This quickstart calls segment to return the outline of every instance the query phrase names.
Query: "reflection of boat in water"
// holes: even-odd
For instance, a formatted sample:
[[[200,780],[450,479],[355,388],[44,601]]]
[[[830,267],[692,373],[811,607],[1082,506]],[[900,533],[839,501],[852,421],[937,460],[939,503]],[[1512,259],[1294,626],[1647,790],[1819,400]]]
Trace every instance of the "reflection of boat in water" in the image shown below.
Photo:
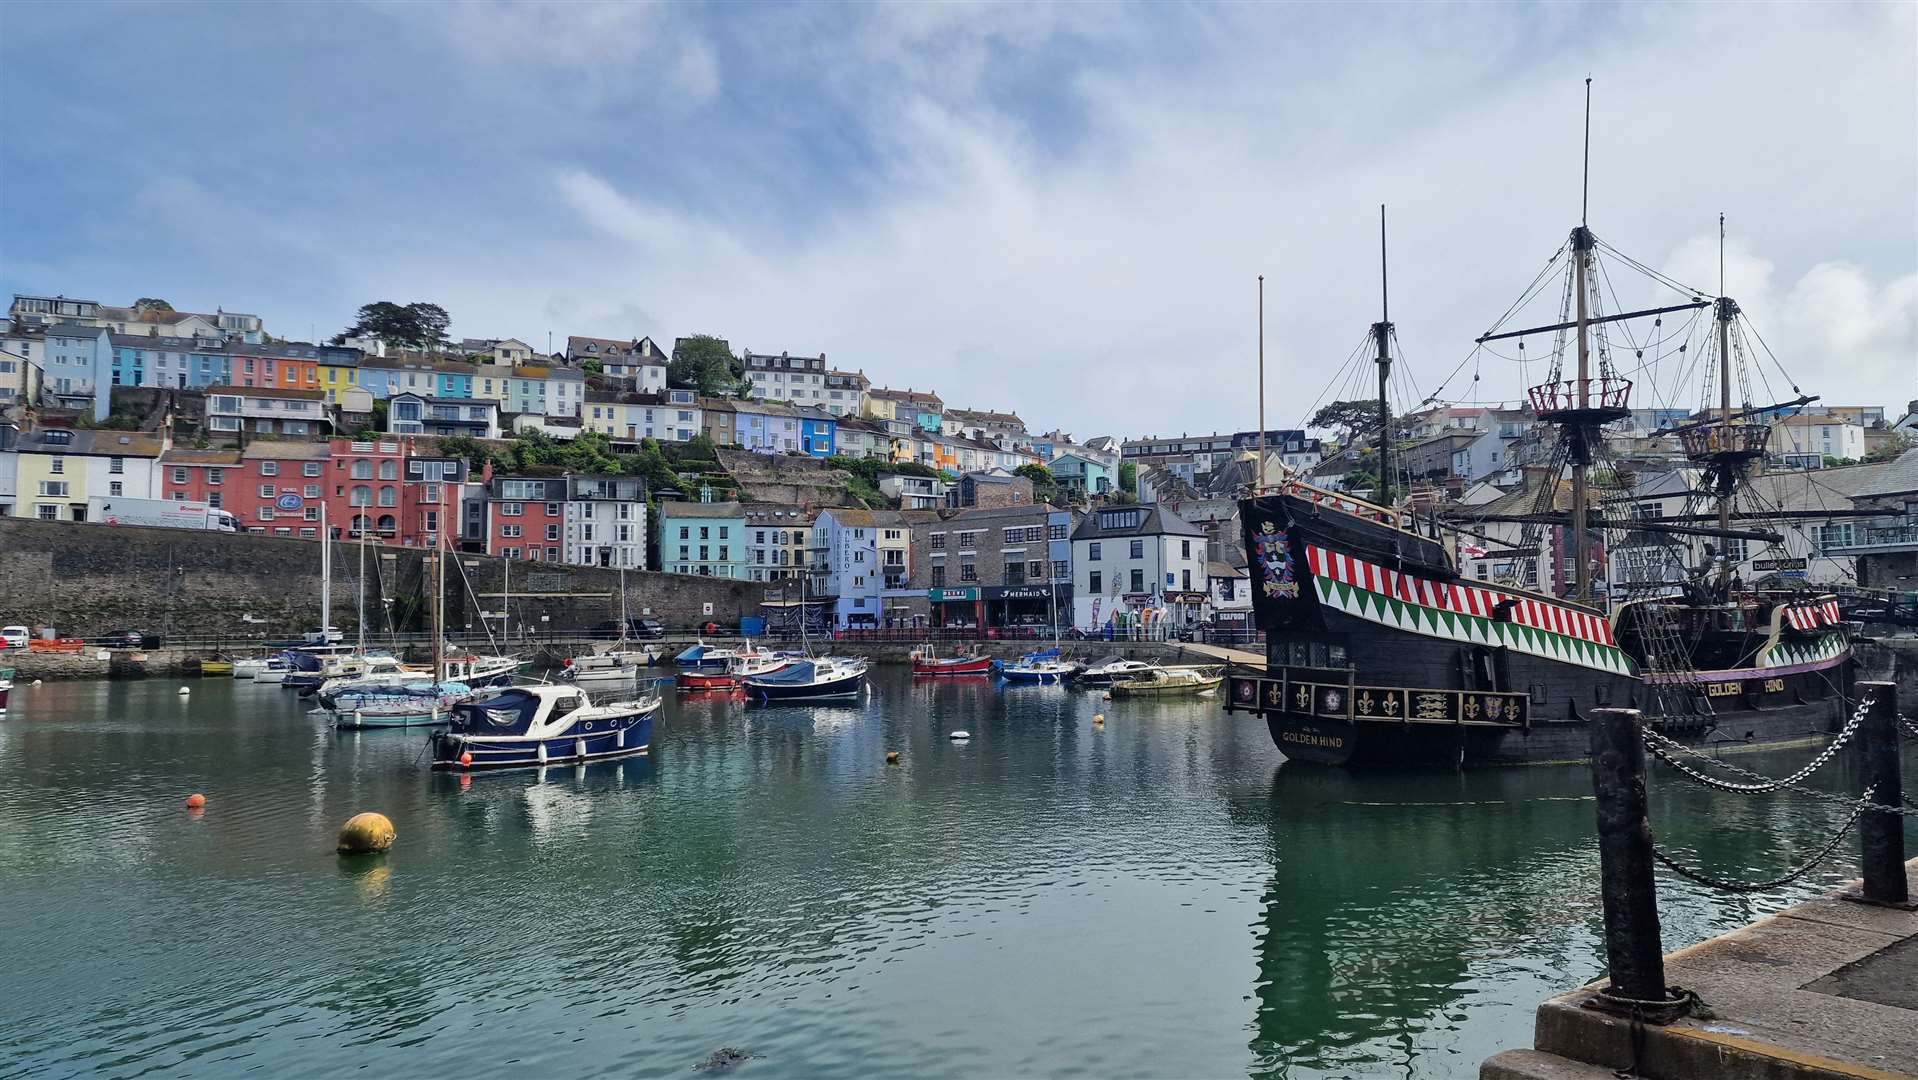
[[[1288,765],[1229,792],[1228,811],[1235,825],[1259,827],[1267,836],[1270,873],[1254,924],[1256,974],[1250,1042],[1253,1076],[1427,1076],[1475,1075],[1477,1060],[1508,1044],[1502,1034],[1529,1021],[1531,1009],[1559,979],[1577,981],[1600,973],[1588,926],[1599,918],[1594,889],[1589,771],[1573,768],[1409,772],[1395,775],[1389,792],[1363,773]],[[1521,990],[1540,950],[1564,955],[1534,994]],[[1462,1030],[1491,1030],[1484,1053],[1459,1047]]]
[[[556,763],[607,760],[649,752],[654,719],[661,703],[657,696],[595,705],[584,690],[568,686],[530,686],[508,689],[487,698],[455,706],[448,731],[434,734],[430,745],[435,769],[529,767]]]

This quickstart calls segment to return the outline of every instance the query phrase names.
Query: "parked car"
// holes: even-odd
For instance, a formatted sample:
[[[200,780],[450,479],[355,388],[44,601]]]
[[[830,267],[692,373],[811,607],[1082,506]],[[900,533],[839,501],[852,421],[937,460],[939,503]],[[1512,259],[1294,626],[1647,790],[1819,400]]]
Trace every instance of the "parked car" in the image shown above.
[[[154,649],[162,646],[162,636],[139,630],[115,630],[99,638],[99,643],[109,648],[128,649]]]
[[[11,649],[23,649],[28,648],[30,637],[29,628],[23,625],[11,625],[0,628],[0,648]]]
[[[637,640],[656,640],[664,637],[665,629],[662,623],[652,618],[632,618],[627,620],[626,638]],[[620,637],[620,623],[616,620],[607,620],[596,625],[593,631],[593,636],[600,639],[612,640]]]

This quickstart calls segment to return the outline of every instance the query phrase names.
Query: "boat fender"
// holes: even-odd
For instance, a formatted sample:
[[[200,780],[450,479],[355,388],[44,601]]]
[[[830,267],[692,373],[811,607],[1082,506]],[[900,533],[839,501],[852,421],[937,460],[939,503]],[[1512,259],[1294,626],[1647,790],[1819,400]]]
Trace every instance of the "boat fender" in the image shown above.
[[[949,739],[953,741],[966,741],[970,739],[970,732],[963,730],[956,730],[949,733]]]
[[[470,751],[466,751],[461,754],[458,760],[460,765],[464,767],[470,767],[473,762],[473,757]]]

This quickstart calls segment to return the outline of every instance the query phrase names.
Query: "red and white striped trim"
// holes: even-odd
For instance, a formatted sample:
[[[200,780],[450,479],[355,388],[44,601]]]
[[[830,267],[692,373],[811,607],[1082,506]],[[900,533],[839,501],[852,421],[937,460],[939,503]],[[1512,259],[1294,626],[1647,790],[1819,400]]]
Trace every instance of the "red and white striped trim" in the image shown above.
[[[1421,606],[1489,619],[1497,606],[1506,601],[1516,601],[1510,616],[1513,623],[1607,646],[1616,646],[1608,621],[1596,615],[1551,602],[1469,584],[1444,584],[1414,575],[1400,573],[1345,554],[1307,544],[1308,563],[1314,575]]]
[[[1821,626],[1836,626],[1842,621],[1838,601],[1834,598],[1827,598],[1813,603],[1788,605],[1783,611],[1785,621],[1796,630],[1809,631]]]

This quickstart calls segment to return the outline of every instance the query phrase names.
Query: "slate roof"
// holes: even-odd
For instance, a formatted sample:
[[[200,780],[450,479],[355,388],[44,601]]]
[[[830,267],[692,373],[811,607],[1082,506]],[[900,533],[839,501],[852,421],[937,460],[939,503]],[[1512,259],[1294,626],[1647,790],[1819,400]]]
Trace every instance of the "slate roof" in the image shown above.
[[[1073,540],[1160,535],[1188,536],[1203,539],[1204,533],[1172,512],[1154,504],[1108,507],[1087,513],[1072,534]],[[1125,510],[1144,511],[1140,526],[1106,529],[1101,523],[1106,515]]]
[[[680,500],[669,500],[659,503],[659,513],[662,518],[721,518],[744,517],[744,512],[741,502],[708,502]]]

